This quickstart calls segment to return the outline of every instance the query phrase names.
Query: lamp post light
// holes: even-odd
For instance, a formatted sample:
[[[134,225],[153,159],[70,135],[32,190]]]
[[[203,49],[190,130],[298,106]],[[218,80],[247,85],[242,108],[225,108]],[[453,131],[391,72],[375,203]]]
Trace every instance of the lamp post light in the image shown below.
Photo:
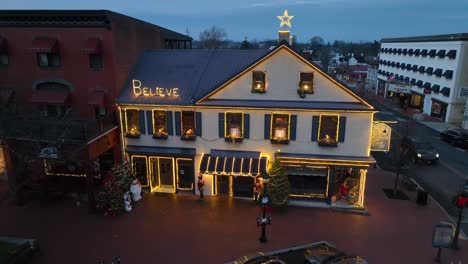
[[[463,191],[459,197],[458,196],[457,204],[459,208],[459,214],[457,222],[457,224],[454,237],[452,243],[451,248],[454,249],[459,249],[458,243],[459,237],[461,220],[463,213],[463,209],[468,202],[468,180],[466,180],[463,189]]]
[[[262,243],[266,243],[267,242],[266,233],[266,224],[270,225],[271,223],[271,217],[266,217],[266,208],[268,205],[269,199],[266,191],[267,185],[270,179],[270,177],[268,173],[266,173],[262,175],[262,176],[264,184],[263,193],[261,201],[262,213],[262,218],[257,218],[257,226],[261,226],[262,230],[261,231],[261,236],[258,240]]]

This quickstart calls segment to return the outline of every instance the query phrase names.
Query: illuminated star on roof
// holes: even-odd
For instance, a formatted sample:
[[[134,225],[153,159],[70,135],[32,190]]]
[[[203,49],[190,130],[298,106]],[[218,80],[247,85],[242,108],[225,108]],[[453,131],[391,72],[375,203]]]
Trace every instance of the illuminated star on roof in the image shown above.
[[[288,11],[286,10],[284,10],[284,12],[283,16],[277,16],[277,18],[281,21],[280,26],[280,27],[285,26],[291,27],[292,26],[290,21],[291,21],[292,18],[294,18],[294,16],[290,16],[288,15]]]

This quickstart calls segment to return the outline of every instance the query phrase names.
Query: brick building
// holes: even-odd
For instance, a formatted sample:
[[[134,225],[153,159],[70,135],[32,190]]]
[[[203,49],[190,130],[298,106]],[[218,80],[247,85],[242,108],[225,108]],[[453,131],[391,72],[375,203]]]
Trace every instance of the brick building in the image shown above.
[[[42,186],[42,191],[59,188],[71,191],[84,191],[87,180],[98,179],[115,161],[121,160],[121,148],[119,140],[115,100],[138,56],[144,49],[191,49],[192,38],[143,21],[107,10],[21,10],[2,10],[0,16],[0,137],[7,167],[8,180],[14,194],[21,187]]]

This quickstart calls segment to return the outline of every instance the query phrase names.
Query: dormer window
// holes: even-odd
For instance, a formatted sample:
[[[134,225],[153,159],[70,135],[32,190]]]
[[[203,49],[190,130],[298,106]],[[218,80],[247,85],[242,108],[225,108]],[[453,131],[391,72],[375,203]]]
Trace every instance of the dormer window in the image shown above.
[[[300,94],[312,94],[314,93],[313,86],[313,78],[314,76],[312,72],[301,72],[300,74],[299,93]]]
[[[254,71],[252,74],[252,93],[265,93],[266,91],[266,79],[265,72],[261,71]]]

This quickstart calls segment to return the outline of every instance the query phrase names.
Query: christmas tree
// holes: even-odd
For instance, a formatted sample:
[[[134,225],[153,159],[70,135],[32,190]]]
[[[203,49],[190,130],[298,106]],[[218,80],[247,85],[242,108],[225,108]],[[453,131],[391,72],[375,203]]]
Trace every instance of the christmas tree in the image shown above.
[[[276,159],[269,170],[270,180],[266,187],[266,192],[270,201],[272,207],[278,207],[276,208],[286,207],[288,203],[289,193],[290,187],[285,168],[280,163],[279,159]]]

